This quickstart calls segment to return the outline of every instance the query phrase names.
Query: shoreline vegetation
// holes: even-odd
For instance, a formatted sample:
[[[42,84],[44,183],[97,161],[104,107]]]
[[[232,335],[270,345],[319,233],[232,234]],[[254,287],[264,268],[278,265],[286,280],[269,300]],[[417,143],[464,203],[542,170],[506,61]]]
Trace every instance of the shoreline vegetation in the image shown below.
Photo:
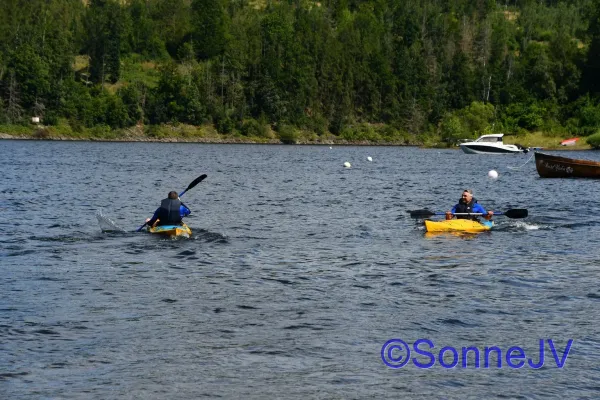
[[[294,144],[401,145],[455,149],[458,142],[492,133],[505,133],[504,143],[549,149],[600,149],[600,76],[598,72],[600,45],[600,2],[592,0],[573,2],[467,2],[458,0],[403,2],[387,0],[331,1],[135,0],[14,0],[0,2],[0,136],[9,139]],[[560,147],[560,139],[580,137],[575,146]]]
[[[219,133],[212,125],[195,126],[183,124],[176,125],[144,126],[139,124],[134,127],[114,130],[107,127],[100,129],[85,129],[75,132],[64,125],[54,126],[35,125],[29,126],[12,126],[0,125],[0,139],[9,140],[89,141],[122,142],[196,143],[215,144],[270,144],[325,145],[361,145],[384,146],[413,146],[417,147],[458,149],[458,145],[450,145],[440,137],[422,136],[403,134],[397,134],[390,136],[382,136],[375,133],[369,137],[362,134],[363,138],[348,139],[331,134],[318,135],[314,132],[303,131],[290,128],[288,135],[283,137],[270,129],[266,129],[264,136],[245,136],[239,133],[227,134]],[[546,150],[590,150],[594,148],[586,142],[586,138],[580,138],[575,145],[563,146],[559,143],[568,137],[559,137],[538,132],[528,132],[520,135],[505,135],[504,140],[505,144],[517,144],[527,148],[534,147]]]
[[[345,145],[379,145],[418,146],[423,144],[416,136],[408,135],[397,135],[393,137],[382,137],[378,135],[353,139],[344,138],[329,133],[320,135],[316,133],[287,127],[280,134],[267,127],[261,128],[261,135],[244,135],[238,132],[226,134],[218,132],[214,126],[210,125],[195,126],[185,124],[152,126],[139,124],[133,127],[113,130],[106,126],[102,127],[84,128],[75,132],[66,125],[56,126],[0,126],[0,139],[17,140],[93,141],[122,142],[204,143],[221,144],[284,144]]]

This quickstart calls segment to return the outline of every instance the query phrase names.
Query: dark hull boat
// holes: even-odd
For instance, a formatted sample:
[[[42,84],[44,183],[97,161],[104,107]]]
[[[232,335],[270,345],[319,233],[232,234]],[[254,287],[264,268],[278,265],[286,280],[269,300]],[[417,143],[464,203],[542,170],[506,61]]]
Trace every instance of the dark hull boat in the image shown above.
[[[536,169],[541,178],[585,178],[600,179],[600,162],[574,159],[546,154],[545,153],[535,152]]]

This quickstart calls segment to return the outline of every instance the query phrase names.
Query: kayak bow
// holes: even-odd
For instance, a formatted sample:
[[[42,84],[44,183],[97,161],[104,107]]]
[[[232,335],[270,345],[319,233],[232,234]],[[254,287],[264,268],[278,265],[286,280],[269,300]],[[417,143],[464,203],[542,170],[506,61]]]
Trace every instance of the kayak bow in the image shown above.
[[[429,232],[457,232],[455,231],[473,233],[488,231],[494,226],[494,221],[484,221],[480,222],[467,219],[453,219],[451,220],[435,221],[425,220],[426,231]]]

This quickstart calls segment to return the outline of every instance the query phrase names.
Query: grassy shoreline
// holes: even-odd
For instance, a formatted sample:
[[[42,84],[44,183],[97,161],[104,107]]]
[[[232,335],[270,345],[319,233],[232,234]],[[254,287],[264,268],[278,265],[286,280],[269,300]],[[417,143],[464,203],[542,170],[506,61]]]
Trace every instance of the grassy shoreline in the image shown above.
[[[427,148],[440,148],[459,149],[458,146],[447,146],[435,137],[404,136],[388,138],[377,140],[348,140],[329,133],[320,136],[313,132],[296,130],[293,138],[286,140],[279,137],[272,131],[261,137],[251,136],[244,136],[238,133],[230,134],[221,134],[211,125],[199,126],[181,125],[139,126],[117,130],[112,130],[107,127],[86,128],[76,132],[69,128],[65,129],[65,125],[53,126],[6,126],[0,126],[0,139],[11,140],[36,140],[81,141],[129,142],[195,143],[226,144],[288,144],[311,145],[362,145],[385,146],[417,146]],[[592,149],[584,137],[571,146],[561,146],[559,142],[569,137],[546,136],[541,132],[533,132],[522,135],[505,135],[504,144],[516,144],[526,147],[536,147],[545,150],[588,150]]]
[[[222,135],[219,137],[161,137],[159,138],[147,136],[127,136],[111,138],[78,136],[79,137],[67,136],[46,136],[42,137],[33,135],[13,134],[8,134],[0,132],[0,140],[30,140],[67,141],[113,142],[145,142],[168,143],[189,143],[212,144],[254,144],[277,145],[283,144],[296,145],[358,145],[381,146],[423,146],[419,143],[407,143],[403,141],[368,141],[370,140],[352,141],[340,139],[307,140],[299,139],[293,143],[286,143],[279,139],[268,139],[256,137],[243,137],[236,135]]]
[[[591,150],[592,148],[586,141],[586,137],[580,137],[575,145],[565,146],[560,145],[560,141],[567,139],[574,137],[574,136],[559,137],[557,136],[549,136],[545,135],[541,132],[531,132],[524,135],[512,136],[514,135],[504,135],[503,140],[505,144],[518,144],[524,147],[539,147],[543,150],[563,150],[567,151],[580,150]]]
[[[315,132],[305,131],[289,127],[282,133],[277,133],[269,128],[264,130],[261,135],[243,135],[239,132],[227,134],[220,133],[211,125],[195,126],[182,124],[176,125],[140,125],[128,128],[113,130],[105,126],[89,128],[81,128],[75,131],[67,124],[60,124],[56,126],[20,126],[0,125],[0,139],[27,140],[87,141],[126,142],[168,142],[228,144],[284,144],[337,145],[375,145],[418,146],[422,144],[415,135],[397,135],[390,137],[378,137],[379,140],[374,140],[369,137],[363,137],[353,140],[327,133],[319,135]]]

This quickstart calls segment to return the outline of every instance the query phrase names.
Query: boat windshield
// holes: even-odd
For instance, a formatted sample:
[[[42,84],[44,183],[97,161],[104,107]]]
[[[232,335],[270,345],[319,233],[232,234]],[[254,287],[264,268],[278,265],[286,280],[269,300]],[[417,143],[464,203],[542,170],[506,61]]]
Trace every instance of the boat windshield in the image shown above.
[[[502,137],[482,137],[477,140],[479,142],[494,142],[494,143],[498,142],[502,142]]]

